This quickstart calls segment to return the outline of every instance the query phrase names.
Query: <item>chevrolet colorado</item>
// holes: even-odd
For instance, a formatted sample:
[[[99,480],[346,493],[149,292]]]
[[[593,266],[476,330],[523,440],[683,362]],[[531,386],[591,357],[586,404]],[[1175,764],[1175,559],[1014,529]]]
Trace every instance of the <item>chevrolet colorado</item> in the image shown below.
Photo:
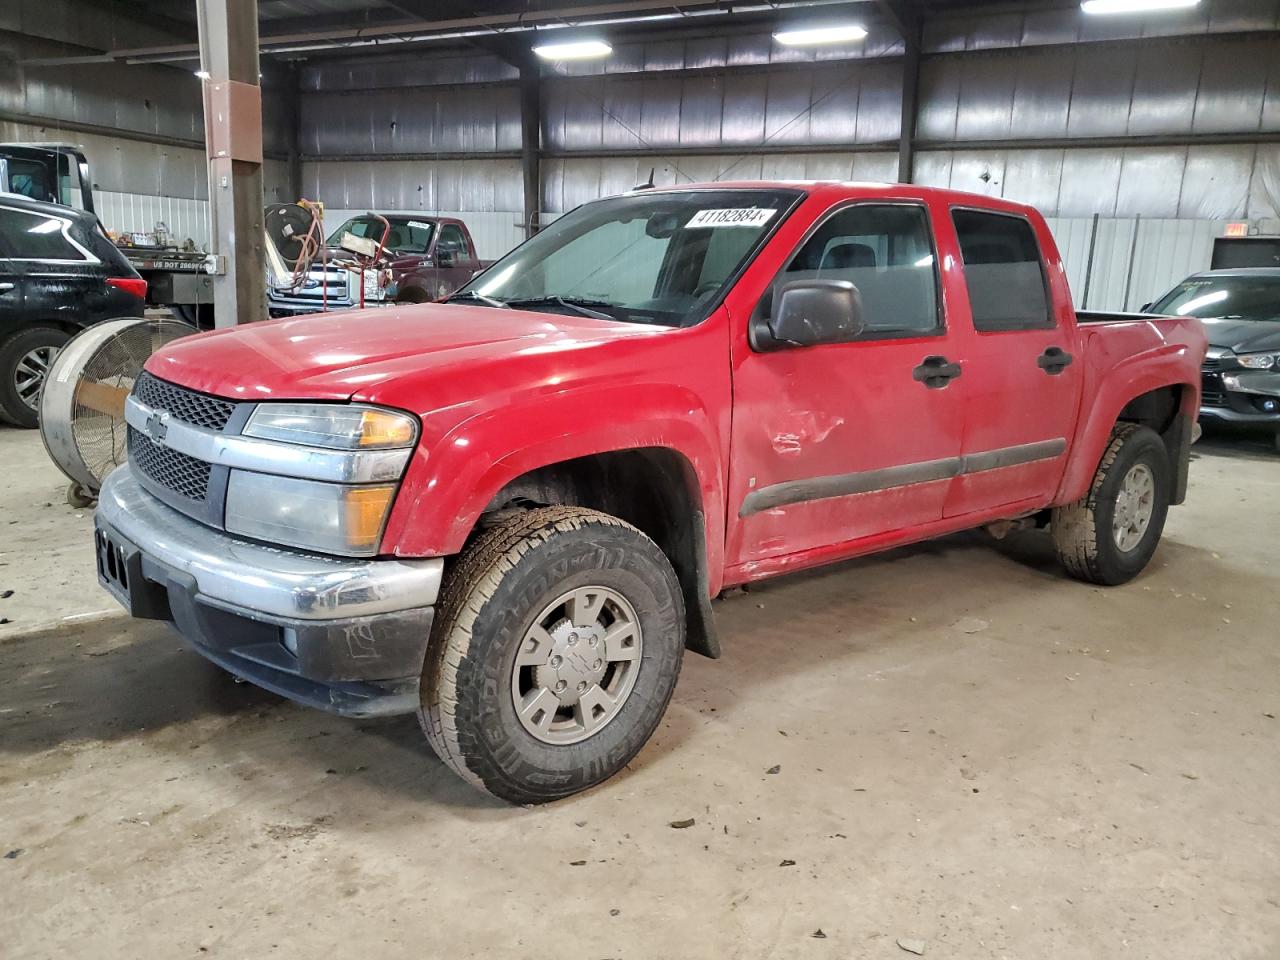
[[[1170,505],[1183,501],[1206,339],[1196,319],[1075,313],[1058,251],[1041,215],[1013,202],[907,185],[745,182],[644,190],[583,205],[516,249],[443,303],[262,323],[180,340],[152,355],[127,404],[131,460],[105,481],[95,523],[100,581],[136,616],[169,620],[194,648],[229,671],[300,702],[355,717],[416,712],[431,746],[464,779],[511,802],[559,799],[608,778],[632,758],[658,726],[676,684],[685,648],[715,658],[721,651],[710,602],[723,588],[982,525],[1048,526],[1068,574],[1096,584],[1120,584],[1139,574],[1154,553]]]

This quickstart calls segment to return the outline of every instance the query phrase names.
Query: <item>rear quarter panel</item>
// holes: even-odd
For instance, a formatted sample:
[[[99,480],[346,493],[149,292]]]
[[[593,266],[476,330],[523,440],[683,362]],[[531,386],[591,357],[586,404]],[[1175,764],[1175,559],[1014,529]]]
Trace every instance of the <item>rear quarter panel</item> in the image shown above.
[[[1208,344],[1201,323],[1191,318],[1143,318],[1078,324],[1079,346],[1084,365],[1083,399],[1071,456],[1055,502],[1068,504],[1085,494],[1122,410],[1134,397],[1171,384],[1182,387],[1179,412],[1196,417],[1200,401],[1200,371]]]

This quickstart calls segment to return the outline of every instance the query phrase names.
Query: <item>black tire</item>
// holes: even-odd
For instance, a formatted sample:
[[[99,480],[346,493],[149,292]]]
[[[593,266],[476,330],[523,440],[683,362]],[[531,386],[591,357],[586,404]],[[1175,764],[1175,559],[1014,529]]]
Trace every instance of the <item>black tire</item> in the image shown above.
[[[1132,423],[1121,423],[1114,429],[1087,494],[1077,502],[1052,510],[1051,528],[1060,561],[1073,578],[1101,585],[1118,585],[1130,580],[1143,570],[1155,552],[1165,523],[1172,487],[1172,474],[1166,449],[1160,437],[1150,428]],[[1147,467],[1155,484],[1149,520],[1139,540],[1127,550],[1121,549],[1113,529],[1118,501],[1126,476],[1140,464]]]
[[[424,668],[419,720],[434,751],[466,781],[512,803],[539,803],[566,797],[607,779],[628,763],[656,730],[676,686],[685,643],[685,621],[681,589],[669,562],[653,541],[631,525],[607,514],[576,507],[546,507],[523,512],[483,533],[461,554],[446,579]],[[614,716],[584,739],[572,744],[549,744],[533,736],[518,718],[511,688],[517,653],[536,616],[565,592],[587,585],[602,586],[621,594],[635,611],[643,639],[634,685]]]
[[[0,341],[0,419],[22,428],[33,429],[38,426],[38,409],[28,405],[19,394],[16,381],[19,371],[19,364],[28,353],[35,350],[51,347],[59,350],[70,338],[69,334],[57,328],[38,326],[21,330]]]

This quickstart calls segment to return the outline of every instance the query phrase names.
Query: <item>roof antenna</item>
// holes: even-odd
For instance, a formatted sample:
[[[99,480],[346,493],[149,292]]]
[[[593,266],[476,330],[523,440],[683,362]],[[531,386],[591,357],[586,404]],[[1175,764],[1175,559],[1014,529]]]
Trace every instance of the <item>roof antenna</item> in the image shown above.
[[[633,188],[634,190],[638,190],[655,189],[655,182],[654,182],[656,167],[651,167],[650,174],[647,182],[640,184]]]

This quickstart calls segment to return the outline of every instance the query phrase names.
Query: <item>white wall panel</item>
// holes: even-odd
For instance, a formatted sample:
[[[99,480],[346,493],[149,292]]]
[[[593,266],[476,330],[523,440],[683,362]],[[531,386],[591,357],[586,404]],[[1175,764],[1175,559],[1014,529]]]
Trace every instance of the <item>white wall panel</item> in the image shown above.
[[[1089,271],[1089,253],[1094,230],[1094,218],[1062,218],[1048,221],[1066,267],[1070,288],[1078,307],[1101,310],[1137,310],[1189,275],[1209,268],[1214,238],[1222,235],[1224,222],[1214,220],[1098,218],[1092,272]],[[1088,299],[1085,303],[1086,275],[1088,279]]]

